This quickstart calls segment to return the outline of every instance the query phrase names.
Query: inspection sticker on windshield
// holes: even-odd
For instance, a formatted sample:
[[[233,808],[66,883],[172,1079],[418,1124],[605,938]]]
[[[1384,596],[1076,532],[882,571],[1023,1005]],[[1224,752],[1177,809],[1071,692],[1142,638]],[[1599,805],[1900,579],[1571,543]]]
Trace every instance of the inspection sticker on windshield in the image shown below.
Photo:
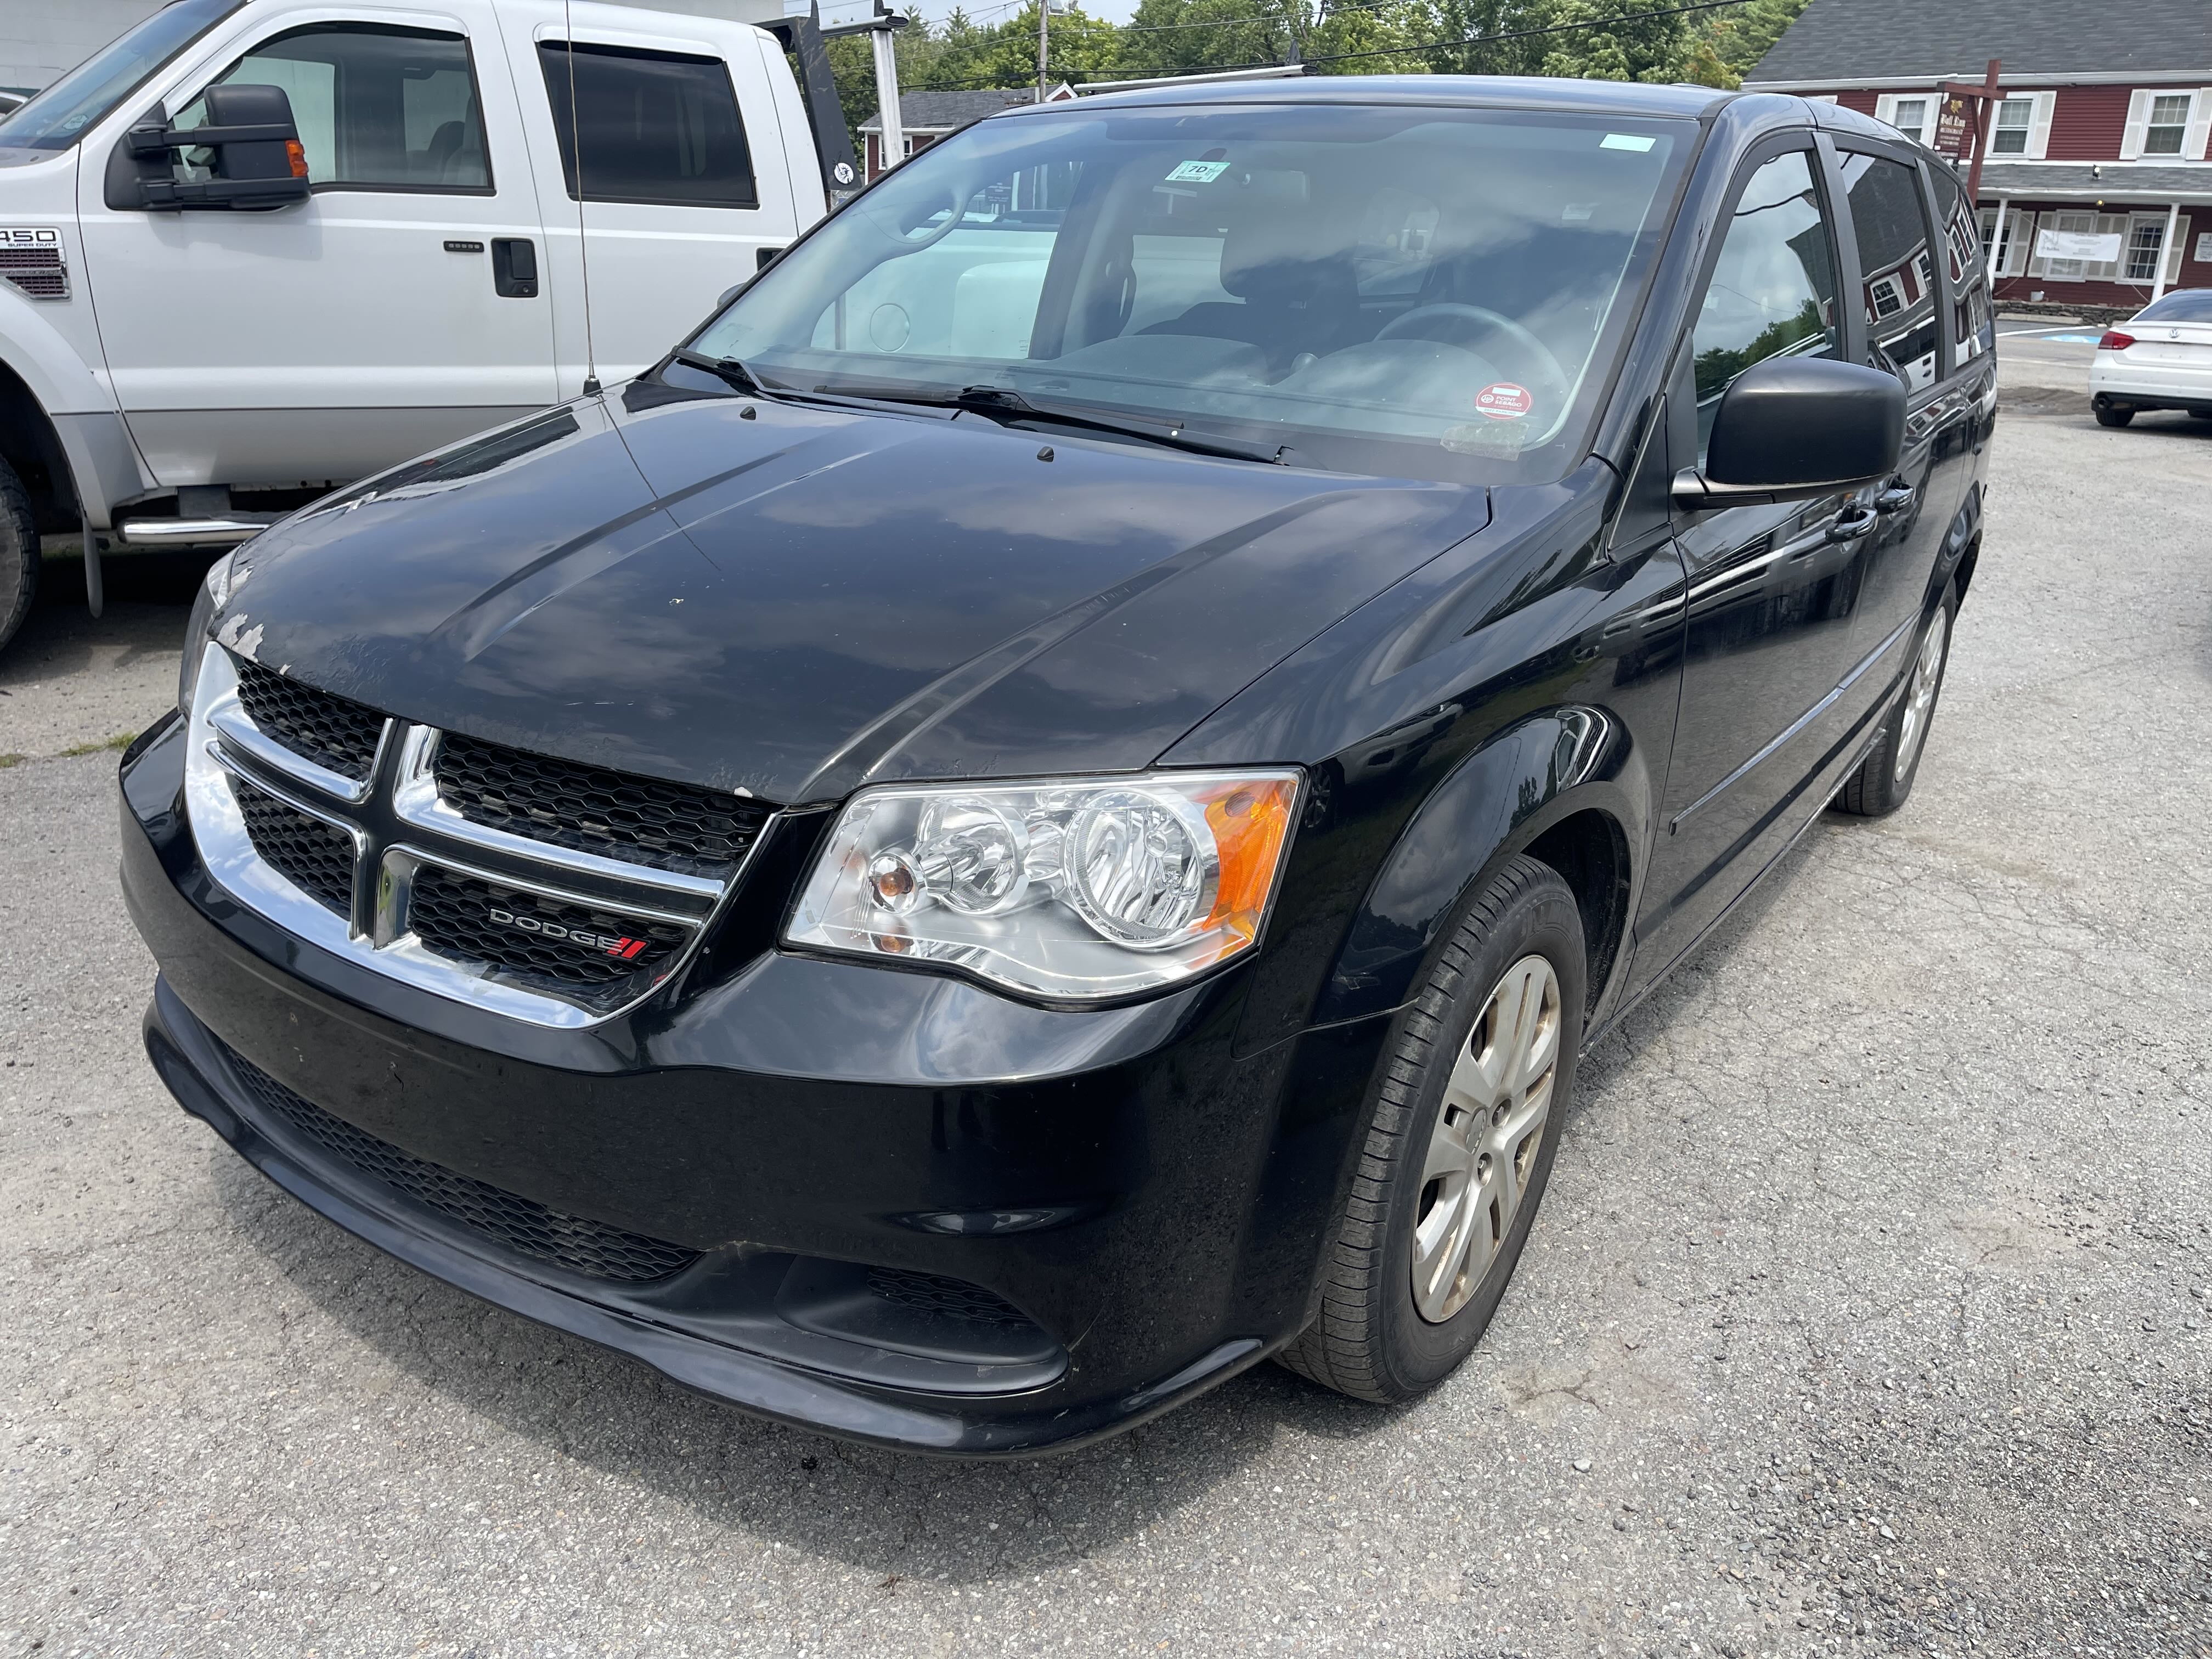
[[[1213,182],[1231,165],[1225,161],[1186,161],[1177,165],[1166,177],[1168,182]]]
[[[1654,147],[1654,137],[1608,132],[1601,140],[1600,147],[1603,149],[1638,152],[1648,152]]]
[[[1476,394],[1475,404],[1478,413],[1492,420],[1516,420],[1526,416],[1533,407],[1533,398],[1528,389],[1516,383],[1493,383],[1484,387]]]

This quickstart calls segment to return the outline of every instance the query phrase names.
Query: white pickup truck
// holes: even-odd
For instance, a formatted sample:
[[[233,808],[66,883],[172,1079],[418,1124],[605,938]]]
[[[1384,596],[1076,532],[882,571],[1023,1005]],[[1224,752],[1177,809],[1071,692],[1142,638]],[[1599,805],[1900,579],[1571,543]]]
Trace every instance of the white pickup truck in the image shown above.
[[[134,544],[234,543],[328,488],[642,368],[825,210],[825,191],[853,184],[852,155],[817,31],[804,19],[779,29],[580,0],[175,0],[0,122],[0,645],[14,632],[36,590],[40,535],[83,531],[89,598],[99,606],[98,536]]]

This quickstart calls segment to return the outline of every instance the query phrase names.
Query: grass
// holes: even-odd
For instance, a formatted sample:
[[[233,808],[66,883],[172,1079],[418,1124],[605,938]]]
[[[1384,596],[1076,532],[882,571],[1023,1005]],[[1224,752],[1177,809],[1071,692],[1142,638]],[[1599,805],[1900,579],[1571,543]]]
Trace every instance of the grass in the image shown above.
[[[71,745],[60,751],[61,757],[76,757],[107,750],[123,750],[135,740],[137,733],[125,731],[106,739]]]

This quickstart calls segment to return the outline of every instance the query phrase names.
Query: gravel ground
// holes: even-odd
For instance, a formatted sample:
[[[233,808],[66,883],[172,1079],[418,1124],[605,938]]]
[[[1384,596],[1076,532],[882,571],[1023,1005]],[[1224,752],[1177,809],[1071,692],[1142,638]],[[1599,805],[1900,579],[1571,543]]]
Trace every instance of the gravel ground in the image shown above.
[[[0,770],[1,923],[17,944],[0,1009],[0,1654],[862,1655],[1333,1653],[1418,1655],[2212,1655],[2212,428],[2171,416],[2100,431],[2063,363],[2043,398],[2010,372],[1985,552],[1914,802],[1880,824],[1825,820],[1712,946],[1591,1058],[1530,1251],[1485,1345],[1432,1398],[1399,1413],[1352,1405],[1266,1366],[1104,1449],[1035,1465],[973,1467],[914,1461],[751,1423],[589,1346],[491,1310],[388,1261],[281,1195],[167,1102],[136,1041],[152,971],[113,890],[112,755],[58,753],[149,716],[171,684],[124,610],[52,673],[0,676],[0,751],[51,756]]]

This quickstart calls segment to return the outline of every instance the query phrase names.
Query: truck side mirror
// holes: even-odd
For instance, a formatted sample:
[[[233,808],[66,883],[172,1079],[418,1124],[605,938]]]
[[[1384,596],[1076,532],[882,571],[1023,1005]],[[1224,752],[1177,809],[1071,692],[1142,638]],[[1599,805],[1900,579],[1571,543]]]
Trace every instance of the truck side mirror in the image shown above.
[[[201,97],[208,117],[204,125],[179,130],[159,105],[126,133],[110,158],[104,195],[111,209],[270,210],[306,199],[310,189],[307,164],[287,94],[269,85],[229,84],[208,88]],[[212,151],[211,179],[181,183],[173,178],[173,155],[188,149]]]
[[[1808,500],[1881,482],[1894,472],[1902,450],[1906,408],[1906,391],[1894,374],[1827,358],[1774,357],[1745,370],[1722,396],[1707,444],[1705,468],[1684,468],[1674,476],[1672,495],[1678,509],[1698,511],[1743,503]]]

